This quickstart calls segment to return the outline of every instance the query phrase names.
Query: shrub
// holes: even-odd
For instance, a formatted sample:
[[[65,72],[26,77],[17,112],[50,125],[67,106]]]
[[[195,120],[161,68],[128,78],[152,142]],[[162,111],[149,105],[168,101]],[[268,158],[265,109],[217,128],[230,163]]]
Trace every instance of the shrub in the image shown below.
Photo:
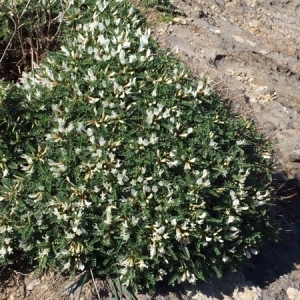
[[[19,257],[32,263],[36,261],[41,269],[47,266],[58,266],[62,271],[83,270],[92,266],[98,273],[120,278],[122,282],[137,289],[153,286],[157,280],[169,279],[169,283],[187,280],[192,283],[199,279],[207,280],[216,274],[220,276],[227,269],[235,269],[244,258],[249,258],[274,231],[270,214],[270,190],[268,186],[271,163],[268,152],[269,146],[256,132],[251,123],[244,119],[233,119],[211,88],[209,79],[203,75],[198,82],[191,80],[188,71],[168,53],[159,49],[150,38],[150,30],[145,27],[133,8],[124,0],[84,1],[66,15],[70,32],[59,52],[47,54],[47,60],[30,73],[24,73],[20,83],[10,90],[3,104],[0,127],[2,138],[0,146],[2,179],[0,189],[0,260],[4,265]]]
[[[2,0],[0,4],[0,22],[2,25],[0,29],[0,78],[4,76],[6,80],[16,80],[20,77],[23,70],[31,70],[33,63],[39,63],[43,58],[45,49],[56,49],[61,31],[61,21],[66,10],[68,1],[50,0]]]

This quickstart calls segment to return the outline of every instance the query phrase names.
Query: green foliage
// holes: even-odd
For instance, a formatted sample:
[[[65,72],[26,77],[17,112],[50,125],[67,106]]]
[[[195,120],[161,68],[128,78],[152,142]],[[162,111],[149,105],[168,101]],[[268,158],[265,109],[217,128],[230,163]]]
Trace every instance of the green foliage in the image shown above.
[[[5,82],[2,80],[0,80],[0,109],[2,105],[2,101],[5,100],[8,92],[11,87],[11,85],[9,83]]]
[[[160,11],[168,12],[172,12],[172,0],[141,0],[141,3],[146,7],[153,7]]]
[[[193,284],[197,279],[206,280],[238,266],[242,260],[256,253],[264,241],[274,233],[270,211],[270,190],[267,185],[272,164],[268,153],[269,145],[257,134],[250,121],[233,119],[211,88],[209,78],[202,76],[198,82],[192,80],[188,71],[167,52],[160,50],[150,38],[150,31],[137,16],[136,12],[125,0],[87,1],[72,3],[65,17],[69,31],[59,52],[47,54],[47,60],[22,77],[20,83],[10,90],[4,100],[0,123],[1,138],[0,145],[2,179],[0,187],[0,262],[6,264],[18,257],[24,260],[36,261],[42,270],[48,265],[57,266],[64,271],[82,270],[90,266],[102,274],[119,279],[123,286],[130,285],[136,289],[153,286],[157,281],[166,279],[173,283],[187,280]]]
[[[172,2],[173,1],[167,0],[142,0],[143,4],[150,7],[154,7],[159,5],[164,6],[170,6]]]

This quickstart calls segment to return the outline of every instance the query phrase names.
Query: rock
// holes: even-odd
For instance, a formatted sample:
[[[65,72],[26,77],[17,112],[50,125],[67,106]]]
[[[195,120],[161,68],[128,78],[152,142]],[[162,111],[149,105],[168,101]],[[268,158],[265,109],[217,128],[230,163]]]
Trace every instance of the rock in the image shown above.
[[[252,47],[256,47],[258,45],[256,43],[249,40],[246,40],[248,44]]]
[[[243,288],[236,288],[234,291],[233,296],[232,296],[234,300],[260,300],[261,298],[261,291],[259,287],[251,286],[247,286]]]
[[[26,285],[26,289],[27,291],[31,291],[37,286],[41,283],[39,279],[37,279],[30,282],[30,283]]]
[[[300,183],[300,163],[294,162],[289,162],[286,164],[286,168],[285,168],[288,173],[289,180],[290,179],[296,178]]]
[[[182,25],[183,25],[187,24],[187,20],[185,18],[181,17],[174,17],[173,20],[173,22],[178,23]]]
[[[289,156],[289,160],[292,162],[300,162],[300,150],[292,150],[294,151],[290,152]]]
[[[244,43],[244,39],[243,38],[239,36],[233,35],[233,37],[236,41],[240,43]]]
[[[300,300],[300,291],[294,288],[290,287],[289,287],[286,292],[287,296],[289,300]]]

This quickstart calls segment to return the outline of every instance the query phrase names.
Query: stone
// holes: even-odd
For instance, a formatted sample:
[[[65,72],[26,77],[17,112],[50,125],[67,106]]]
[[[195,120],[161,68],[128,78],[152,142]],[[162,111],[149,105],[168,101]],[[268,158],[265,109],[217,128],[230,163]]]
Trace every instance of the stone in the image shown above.
[[[293,151],[289,153],[289,160],[292,162],[300,162],[300,150],[293,150]]]
[[[26,285],[26,289],[27,291],[31,291],[37,286],[41,283],[39,279],[37,279],[30,282],[30,283]]]
[[[179,24],[183,25],[187,24],[187,20],[185,18],[179,17],[174,17],[173,20],[175,23],[179,23]]]
[[[294,162],[287,162],[286,165],[285,170],[287,171],[289,180],[294,178],[299,180],[297,181],[300,181],[300,163]]]
[[[236,288],[232,296],[234,300],[260,300],[261,298],[261,291],[259,287],[251,286],[247,286],[243,288]]]
[[[235,40],[236,41],[240,43],[244,43],[244,39],[243,38],[239,36],[234,35],[232,36]]]
[[[290,287],[289,287],[286,292],[287,296],[289,300],[300,300],[300,291],[294,288]]]
[[[258,44],[249,40],[247,40],[247,43],[252,47],[256,47],[257,45]]]

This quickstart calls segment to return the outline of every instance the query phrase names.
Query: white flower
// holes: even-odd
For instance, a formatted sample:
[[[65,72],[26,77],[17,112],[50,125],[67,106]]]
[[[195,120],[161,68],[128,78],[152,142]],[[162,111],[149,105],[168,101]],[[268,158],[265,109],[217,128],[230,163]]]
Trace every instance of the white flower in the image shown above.
[[[238,228],[234,226],[230,226],[229,229],[231,231],[239,231],[239,229]]]
[[[126,39],[123,43],[122,47],[125,49],[130,47],[131,43],[127,40]]]
[[[251,248],[250,247],[250,252],[255,255],[257,255],[259,253],[257,249]]]
[[[140,260],[138,263],[139,268],[142,272],[144,269],[148,269],[148,267],[144,262],[144,260]]]
[[[139,218],[134,217],[136,216],[132,216],[132,221],[131,221],[133,226],[134,226],[138,223],[139,219]]]
[[[151,134],[150,141],[148,141],[152,144],[153,144],[157,143],[158,139],[158,138],[155,134]]]
[[[21,157],[25,159],[26,159],[28,164],[30,165],[33,164],[33,159],[29,156],[25,154],[21,155]]]
[[[156,232],[160,235],[162,235],[164,233],[165,229],[165,227],[163,226],[161,227],[157,229],[156,228]]]
[[[251,254],[247,249],[244,254],[245,254],[245,255],[249,260],[251,258]]]
[[[27,241],[19,240],[19,247],[23,250],[25,251],[29,250],[28,244],[25,242]]]
[[[179,241],[181,240],[182,235],[179,228],[176,228],[176,240]]]
[[[3,172],[3,177],[6,177],[9,173],[8,169],[4,169]]]
[[[224,161],[224,165],[227,165],[227,167],[230,163],[232,159],[232,158],[228,156],[229,157],[226,157]]]
[[[92,68],[89,68],[87,71],[87,75],[85,77],[86,80],[89,81],[93,82],[94,81],[97,79],[96,76],[95,76]]]
[[[269,196],[270,194],[268,190],[267,190],[263,196],[259,190],[256,194],[256,199],[261,200]]]
[[[47,256],[49,254],[50,250],[47,248],[46,248],[41,251],[43,252],[39,252],[39,256],[42,257]]]
[[[84,122],[78,122],[77,125],[76,131],[80,133],[85,129],[85,127],[83,123]]]
[[[10,238],[5,238],[4,241],[8,246],[9,244],[12,239]]]
[[[203,179],[207,177],[209,173],[205,168],[203,171],[203,173],[201,178]]]
[[[112,216],[111,211],[112,209],[116,209],[116,207],[112,206],[108,206],[106,210],[106,220],[104,222],[105,224],[110,225],[112,222]]]
[[[218,150],[218,145],[217,147],[218,144],[211,139],[209,143],[209,146],[216,150],[217,148]]]
[[[238,140],[236,141],[236,145],[245,145],[246,144],[246,140],[244,139],[242,140]]]
[[[138,142],[139,146],[140,145],[148,146],[149,145],[149,141],[146,139],[141,138],[143,137],[139,137]]]
[[[87,208],[89,208],[92,204],[93,203],[86,200],[84,200],[84,203]],[[78,233],[78,235],[79,235],[79,234]]]
[[[193,284],[194,283],[196,282],[196,278],[194,274],[191,274],[188,278],[188,282]]]
[[[85,267],[81,261],[77,264],[77,269],[81,271],[82,271],[86,268]]]
[[[129,58],[129,63],[133,63],[136,59],[136,55],[130,55]]]
[[[205,219],[207,215],[207,213],[205,212],[201,214],[199,218],[201,219]]]
[[[199,178],[196,182],[196,184],[201,185],[205,187],[210,187],[211,184],[209,179],[208,179],[204,181],[203,180],[202,176],[201,178]]]
[[[125,51],[122,49],[119,54],[120,63],[123,65],[126,63],[125,55]]]
[[[233,221],[234,223],[235,217],[233,216],[229,216],[226,222],[228,224],[232,223]]]
[[[108,2],[104,0],[105,1],[97,1],[96,4],[97,5],[100,12],[103,12],[106,8],[108,6]]]
[[[63,270],[68,270],[69,269],[71,265],[70,261],[69,261],[63,265]]]
[[[5,247],[2,247],[0,250],[0,257],[4,258],[4,256],[5,256],[7,252]]]
[[[190,134],[193,132],[193,128],[188,128],[187,133]]]
[[[161,269],[158,270],[158,275],[156,279],[158,281],[159,281],[163,280],[163,276],[167,275],[167,272],[165,270]]]
[[[179,165],[179,161],[177,160],[173,161],[166,162],[169,168],[175,167]]]
[[[61,49],[63,53],[67,56],[70,56],[70,52],[67,50],[65,46],[61,46]]]
[[[104,146],[105,142],[106,142],[104,138],[102,136],[99,140],[99,143],[100,147]]]
[[[164,118],[168,118],[172,115],[170,115],[170,110],[168,107],[163,114],[162,117]]]
[[[155,184],[152,188],[152,192],[155,193],[157,193],[158,189],[158,188]]]
[[[95,186],[94,186],[93,190],[96,194],[97,193],[100,191],[99,187]]]
[[[93,130],[90,128],[88,128],[86,132],[89,137],[93,136]]]
[[[131,195],[134,197],[138,196],[137,195],[137,191],[135,189],[131,189]]]
[[[222,257],[222,261],[225,263],[229,261],[229,257],[225,255],[225,252]]]
[[[71,123],[69,123],[69,124],[65,131],[66,133],[70,133],[74,128],[74,125]]]
[[[201,184],[205,187],[210,187],[211,185],[210,180],[207,180],[205,181]]]
[[[233,203],[233,207],[236,208],[238,207],[240,203],[238,198],[236,196],[234,191],[230,190],[230,195],[232,199]]]
[[[147,110],[146,112],[147,116],[146,121],[148,124],[152,124],[153,123],[154,113],[154,112]]]
[[[272,158],[271,157],[271,154],[267,152],[263,152],[262,154],[263,158],[268,159]]]
[[[156,253],[156,248],[155,243],[151,245],[150,246],[150,259],[153,259]]]
[[[140,36],[140,43],[139,52],[140,52],[144,50],[144,46],[148,45],[148,39],[150,35],[150,30],[149,28],[145,30],[145,33]]]

